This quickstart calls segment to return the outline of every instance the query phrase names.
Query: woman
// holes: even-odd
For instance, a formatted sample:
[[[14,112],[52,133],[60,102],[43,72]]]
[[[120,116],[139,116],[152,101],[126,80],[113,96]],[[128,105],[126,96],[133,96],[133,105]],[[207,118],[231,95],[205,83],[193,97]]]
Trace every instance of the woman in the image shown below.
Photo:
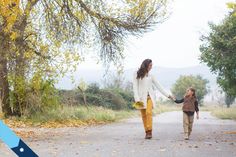
[[[141,109],[140,109],[142,117],[144,127],[146,134],[145,139],[151,139],[152,137],[152,110],[154,106],[153,103],[155,104],[155,91],[154,93],[153,87],[154,87],[160,91],[163,95],[169,98],[172,98],[172,96],[168,94],[163,89],[154,77],[151,75],[149,73],[152,67],[152,60],[150,59],[146,59],[142,62],[141,66],[137,72],[138,73],[135,73],[133,80],[133,86],[134,96],[135,102],[142,102],[144,105],[145,106]]]

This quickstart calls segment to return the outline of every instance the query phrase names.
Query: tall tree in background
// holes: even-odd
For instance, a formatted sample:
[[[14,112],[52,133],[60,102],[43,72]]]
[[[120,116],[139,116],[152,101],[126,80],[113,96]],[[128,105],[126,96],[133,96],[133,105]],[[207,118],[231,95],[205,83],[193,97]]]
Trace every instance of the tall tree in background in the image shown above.
[[[202,104],[204,97],[207,93],[208,91],[207,86],[208,80],[204,79],[200,76],[194,76],[191,75],[187,76],[180,76],[177,80],[173,86],[171,90],[174,95],[178,98],[183,98],[184,94],[185,96],[186,91],[189,87],[193,87],[196,91],[196,95],[198,100],[200,104]]]
[[[166,18],[167,8],[167,0],[133,0],[117,1],[101,0],[97,1],[87,0],[0,0],[0,89],[1,99],[3,103],[3,112],[7,115],[16,115],[21,116],[24,112],[27,105],[27,99],[29,94],[33,94],[41,98],[44,94],[45,85],[53,86],[55,78],[64,73],[75,69],[83,54],[81,48],[92,48],[99,56],[101,61],[106,65],[113,63],[118,66],[124,57],[123,50],[125,39],[130,35],[141,35],[149,30],[158,23],[160,23]]]
[[[236,16],[232,16],[234,12],[232,12],[219,24],[217,25],[213,24],[209,24],[211,31],[208,36],[202,36],[202,39],[203,43],[200,47],[201,55],[200,60],[205,63],[210,67],[211,71],[217,74],[217,82],[226,94],[230,97],[236,97]]]

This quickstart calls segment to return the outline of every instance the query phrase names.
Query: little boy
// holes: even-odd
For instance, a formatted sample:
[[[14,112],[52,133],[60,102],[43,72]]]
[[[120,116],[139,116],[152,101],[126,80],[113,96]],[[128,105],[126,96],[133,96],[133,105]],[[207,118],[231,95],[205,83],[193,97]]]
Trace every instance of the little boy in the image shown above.
[[[183,121],[184,135],[184,139],[187,140],[188,140],[190,135],[192,131],[192,127],[194,119],[194,114],[196,110],[197,115],[197,119],[199,119],[199,113],[198,102],[196,98],[195,89],[191,88],[189,88],[188,90],[187,88],[186,94],[185,94],[183,99],[179,100],[178,100],[174,98],[172,99],[177,103],[183,103],[183,108],[182,106],[183,114]]]

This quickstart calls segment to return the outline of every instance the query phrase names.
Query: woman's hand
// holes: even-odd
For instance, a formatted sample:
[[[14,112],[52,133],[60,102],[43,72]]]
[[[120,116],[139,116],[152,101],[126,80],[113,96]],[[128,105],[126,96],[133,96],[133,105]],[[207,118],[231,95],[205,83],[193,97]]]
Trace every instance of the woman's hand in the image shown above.
[[[137,109],[141,109],[144,108],[144,103],[140,101],[136,101],[133,105],[133,107]]]

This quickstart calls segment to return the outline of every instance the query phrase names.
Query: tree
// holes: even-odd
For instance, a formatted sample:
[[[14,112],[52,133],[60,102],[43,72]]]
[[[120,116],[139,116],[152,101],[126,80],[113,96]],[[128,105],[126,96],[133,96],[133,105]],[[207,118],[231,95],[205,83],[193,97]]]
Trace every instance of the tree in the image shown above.
[[[86,82],[82,79],[81,78],[79,85],[77,87],[80,92],[83,96],[84,106],[85,104],[88,110],[87,102],[86,97],[86,96],[85,92],[87,88],[87,86]]]
[[[186,91],[189,87],[193,87],[196,91],[196,95],[198,100],[200,104],[202,104],[204,96],[206,95],[208,91],[207,86],[208,80],[204,79],[199,75],[195,76],[191,75],[187,76],[180,76],[177,80],[173,86],[171,90],[174,95],[178,98],[183,98],[184,94],[185,96]]]
[[[167,9],[167,0],[143,0],[109,1],[101,0],[97,1],[85,0],[13,0],[0,0],[0,87],[0,92],[3,105],[3,112],[7,115],[16,115],[21,116],[26,108],[27,96],[32,90],[28,88],[28,84],[36,85],[34,90],[39,89],[40,82],[46,79],[55,79],[67,72],[75,69],[83,54],[79,49],[93,47],[96,52],[104,64],[108,66],[112,63],[119,65],[120,61],[124,58],[123,49],[125,39],[130,35],[134,35],[139,36],[151,29],[156,24],[162,22],[166,17]]]
[[[235,99],[235,97],[230,96],[226,94],[225,97],[225,103],[227,106],[228,109],[232,103],[233,105],[233,103]]]
[[[203,43],[200,47],[201,54],[200,59],[203,63],[205,63],[210,67],[211,71],[217,74],[217,82],[224,92],[231,97],[236,97],[236,42],[236,16],[232,16],[231,12],[221,23],[217,25],[213,24],[209,24],[211,31],[208,35],[202,37],[201,39]]]
[[[236,3],[234,2],[231,2],[227,3],[228,8],[233,10],[232,11],[233,16],[236,16]]]

